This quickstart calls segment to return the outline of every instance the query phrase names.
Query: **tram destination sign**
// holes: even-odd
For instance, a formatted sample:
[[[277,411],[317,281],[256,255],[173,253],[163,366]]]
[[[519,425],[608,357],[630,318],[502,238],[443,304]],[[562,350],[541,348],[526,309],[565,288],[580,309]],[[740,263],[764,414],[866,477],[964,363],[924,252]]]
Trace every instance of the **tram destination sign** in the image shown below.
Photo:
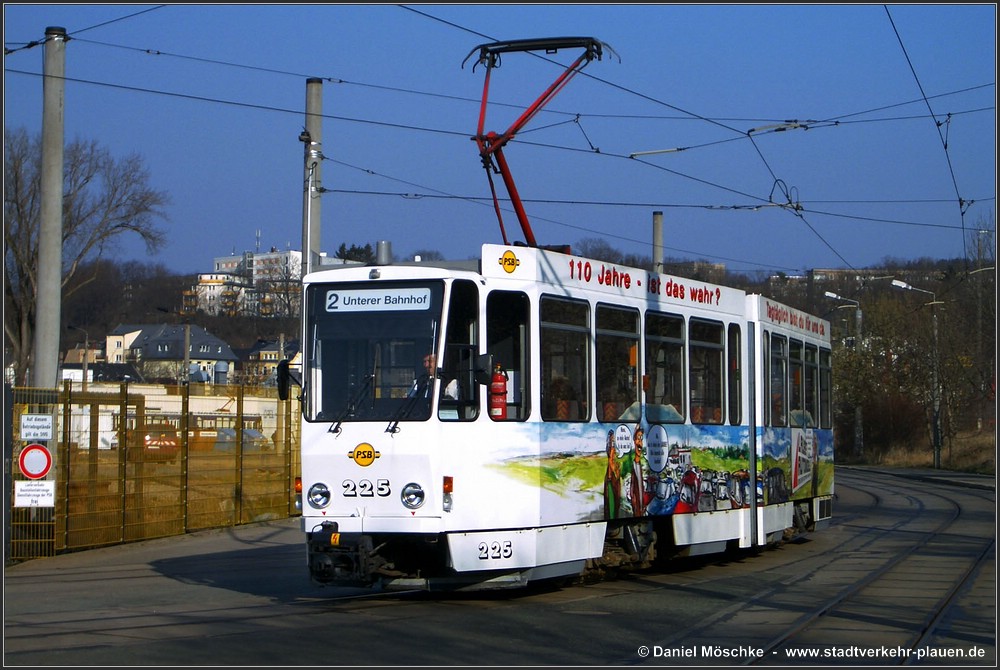
[[[418,311],[430,309],[431,291],[427,288],[408,288],[405,289],[328,290],[326,294],[325,307],[327,312],[388,311]]]

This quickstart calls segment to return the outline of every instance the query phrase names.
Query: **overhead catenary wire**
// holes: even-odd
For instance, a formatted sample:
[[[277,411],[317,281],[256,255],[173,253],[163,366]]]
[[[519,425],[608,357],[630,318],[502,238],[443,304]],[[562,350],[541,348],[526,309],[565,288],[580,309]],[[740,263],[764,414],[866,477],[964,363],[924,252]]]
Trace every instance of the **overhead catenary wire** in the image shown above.
[[[159,90],[150,88],[125,85],[71,77],[64,77],[66,81],[127,91],[258,110],[301,116],[301,110],[296,108],[286,108],[211,97]],[[766,203],[767,199],[729,188],[721,184],[689,175],[655,163],[638,160],[638,154],[619,154],[611,152],[597,152],[590,148],[586,149],[530,141],[518,138],[515,141],[521,144],[543,148],[574,152],[591,153],[600,153],[606,157],[625,158],[646,164],[650,168],[670,173],[679,177],[692,180],[707,186]],[[469,134],[465,131],[452,131],[443,129],[329,114],[321,114],[322,118],[329,120],[447,135],[465,138]],[[816,202],[835,203],[870,203],[874,202],[895,203],[947,202],[940,200],[906,200],[892,199],[879,201],[867,200],[825,200]],[[860,217],[829,212],[816,212],[826,216],[853,219],[865,219]],[[8,73],[41,77],[39,73],[9,68]],[[925,225],[936,228],[935,224],[920,224],[916,222],[902,222],[911,225]],[[729,205],[715,205],[716,208],[727,208]],[[664,202],[655,206],[667,206]],[[869,219],[876,222],[884,219]],[[888,222],[896,222],[891,220],[883,220]]]
[[[936,117],[911,60],[887,5],[884,8],[895,35],[918,88],[931,116],[935,119],[935,126],[942,144],[952,183],[959,206],[962,229],[963,257],[967,259],[968,255],[966,240],[964,199],[961,196],[948,148],[948,144],[941,132],[941,124]]]
[[[603,80],[588,73],[583,74],[601,82],[683,113],[683,118],[708,122],[735,133],[742,132],[732,126],[729,119],[719,120],[713,119],[688,112],[670,104]],[[276,108],[265,105],[256,105],[248,103],[241,103],[229,100],[218,100],[203,96],[194,96],[186,94],[166,93],[152,91],[138,87],[126,87],[111,85],[127,90],[158,93],[188,99],[230,105],[244,106],[249,108],[295,114],[301,114],[301,110],[297,109],[292,110]],[[199,62],[203,62],[255,70],[280,75],[301,77],[305,75],[284,71],[257,67],[180,55],[157,50],[146,49],[141,51],[150,55],[165,56],[176,58],[185,58]],[[572,122],[577,125],[584,137],[589,147],[589,152],[605,156],[622,158],[622,155],[600,150],[591,141],[581,122],[582,119],[604,116],[615,118],[630,118],[630,115],[600,115],[563,112],[556,110],[546,110],[546,113],[560,114],[573,114]],[[396,124],[365,119],[329,116],[328,118],[341,121],[359,123],[367,123],[380,126],[427,132],[468,136],[466,132],[450,131],[438,129],[422,128],[405,124]],[[427,93],[394,87],[388,87],[358,82],[351,82],[343,79],[332,77],[321,78],[330,83],[364,86],[417,95],[426,95],[462,101],[467,100],[457,96],[446,96],[439,94]],[[860,219],[879,221],[879,219],[865,219],[865,217],[855,217],[827,212],[813,212],[798,202],[793,202],[786,195],[785,202],[779,203],[771,203],[787,209],[804,221],[803,213],[817,213],[827,216],[859,220]],[[687,179],[691,179],[705,185],[736,193],[740,192],[714,182],[689,175],[654,164],[650,162],[646,162],[649,167],[665,171],[671,174]],[[825,123],[827,127],[835,127],[841,124],[847,123],[883,122],[887,119],[873,119],[869,120],[855,119],[848,121],[847,117],[860,115],[866,112],[857,112],[842,116],[832,121],[818,122]],[[772,178],[773,183],[783,183],[774,173],[760,148],[753,140],[752,134],[747,133],[756,153],[761,159]],[[153,10],[149,9],[118,19],[70,33],[73,37],[83,32],[141,14]],[[727,139],[682,148],[685,150],[732,141],[739,141],[744,138],[738,136],[731,139]],[[574,147],[560,147],[555,145],[539,143],[531,143],[536,146],[562,150],[579,151],[584,151]],[[419,12],[407,7],[402,7],[408,11],[412,11],[437,21],[442,21],[423,12]],[[806,221],[807,225],[820,240],[827,243],[814,227]],[[454,24],[449,24],[456,28],[485,37],[489,37]],[[76,37],[79,41],[106,46],[107,44]],[[725,205],[711,206],[716,209],[725,209]],[[86,82],[79,80],[83,83],[88,83],[102,85],[110,85],[96,82]],[[777,132],[777,129],[769,129],[764,132]],[[823,202],[853,202],[851,201],[828,201]],[[159,9],[165,7],[161,5],[152,9]],[[961,201],[968,204],[975,201]],[[923,100],[927,100],[928,96],[924,95]],[[893,107],[909,103],[888,106]],[[740,195],[755,198],[746,194]],[[889,108],[884,106],[878,110]],[[966,91],[971,89],[961,89]]]
[[[757,205],[705,205],[700,207],[707,210],[756,209],[778,203],[769,203],[767,199],[755,196],[657,164],[641,160],[634,154],[628,155],[534,142],[518,138],[519,143],[536,147],[583,153],[600,153],[604,156],[632,160],[646,164],[651,168],[751,199],[759,200]],[[78,83],[190,100],[301,116],[301,110],[172,92],[155,90],[147,87],[138,87],[66,77],[67,81]],[[453,131],[327,114],[321,114],[324,119],[456,136],[465,138],[469,133],[461,131]],[[787,201],[783,206],[799,212],[821,214],[829,217],[927,227],[954,228],[945,225],[863,217],[809,209]],[[585,231],[597,235],[604,235],[632,242],[643,242],[629,237],[611,235],[607,232],[559,222],[549,218],[541,218],[548,222]],[[943,202],[938,200],[896,200],[876,201],[828,200],[823,202],[840,204],[880,202],[890,203]],[[780,267],[772,264],[762,264],[742,259],[729,259],[709,253],[708,257],[723,260],[731,260],[761,267]],[[7,68],[7,73],[40,76],[36,73]],[[323,189],[324,192],[351,193],[346,189]],[[654,207],[671,207],[671,203],[655,203]],[[475,201],[474,197],[464,196],[454,198]],[[525,199],[525,202],[546,202],[538,199]],[[372,172],[386,178],[395,179],[384,174]],[[433,188],[423,185],[421,187],[433,192]],[[687,251],[693,255],[699,253]],[[629,203],[619,203],[623,206]]]

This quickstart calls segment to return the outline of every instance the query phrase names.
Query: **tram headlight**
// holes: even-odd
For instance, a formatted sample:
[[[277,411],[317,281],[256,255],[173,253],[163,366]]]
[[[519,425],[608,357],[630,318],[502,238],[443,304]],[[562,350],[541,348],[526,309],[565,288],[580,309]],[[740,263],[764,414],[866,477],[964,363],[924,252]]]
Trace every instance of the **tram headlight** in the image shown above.
[[[404,506],[410,509],[416,509],[422,506],[425,500],[425,492],[420,484],[414,483],[408,483],[403,488],[401,494],[401,500]]]
[[[315,483],[309,489],[307,495],[307,500],[310,506],[317,509],[325,508],[331,502],[331,493],[329,488],[323,483]]]

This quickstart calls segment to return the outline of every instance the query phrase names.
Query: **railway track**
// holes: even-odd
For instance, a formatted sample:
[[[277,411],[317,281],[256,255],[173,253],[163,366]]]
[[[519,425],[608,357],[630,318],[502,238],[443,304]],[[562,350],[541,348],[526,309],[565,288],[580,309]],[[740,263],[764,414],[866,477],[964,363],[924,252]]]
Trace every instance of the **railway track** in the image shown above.
[[[684,664],[777,665],[852,664],[903,665],[941,662],[987,664],[996,656],[990,625],[968,630],[965,609],[980,580],[992,581],[996,539],[987,509],[992,506],[993,494],[955,487],[924,487],[920,482],[871,472],[859,475],[842,468],[838,473],[838,503],[848,503],[835,512],[833,525],[812,539],[797,539],[776,548],[747,554],[679,563],[676,570],[636,572],[595,585],[581,585],[516,599],[452,596],[443,598],[499,609],[516,602],[535,601],[573,611],[599,611],[617,597],[627,596],[639,586],[649,595],[673,600],[686,593],[710,597],[729,587],[733,602],[683,627],[671,621],[671,635],[657,637],[646,646],[648,655],[635,654],[618,660],[618,664],[630,665],[683,659]],[[337,609],[366,610],[371,597],[354,596],[338,601]],[[411,603],[427,603],[428,597],[421,593]],[[809,548],[824,539],[817,551]]]
[[[776,657],[791,660],[868,659],[877,663],[910,664],[946,658],[976,660],[965,655],[970,649],[944,648],[934,643],[940,639],[939,626],[950,617],[964,593],[995,557],[995,538],[985,534],[976,515],[965,510],[968,495],[957,489],[914,495],[911,483],[902,483],[890,476],[882,476],[881,487],[876,493],[864,490],[848,470],[839,472],[838,486],[873,496],[872,510],[858,531],[808,577],[810,583],[819,582],[824,574],[838,573],[845,562],[854,565],[851,574],[814,594],[824,594],[761,648],[761,654],[746,661],[748,665],[766,664]],[[773,592],[760,601],[780,596]],[[868,474],[865,487],[872,482]]]
[[[917,664],[944,660],[983,663],[987,657],[995,658],[995,603],[991,626],[962,632],[965,600],[981,581],[993,586],[995,539],[991,512],[994,495],[947,486],[924,491],[913,481],[869,472],[860,477],[845,468],[838,470],[838,502],[853,500],[841,513],[835,505],[833,541],[825,544],[821,551],[801,554],[795,545],[777,551],[794,558],[792,562],[778,561],[755,576],[766,587],[745,594],[738,602],[656,641],[655,647],[664,657],[678,651],[690,663],[724,662],[745,665],[828,664]],[[774,561],[774,555],[761,560]]]

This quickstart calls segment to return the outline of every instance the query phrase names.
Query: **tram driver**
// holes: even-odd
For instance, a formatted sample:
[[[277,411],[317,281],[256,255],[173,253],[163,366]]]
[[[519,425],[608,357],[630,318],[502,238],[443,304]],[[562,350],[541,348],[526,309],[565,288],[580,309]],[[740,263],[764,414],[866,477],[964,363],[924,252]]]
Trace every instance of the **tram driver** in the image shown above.
[[[407,397],[413,397],[418,396],[429,397],[430,391],[433,384],[433,379],[438,375],[436,354],[428,354],[423,357],[423,365],[425,372],[416,378],[413,383]],[[442,388],[442,397],[447,399],[458,400],[461,396],[461,391],[458,379],[452,379]]]

